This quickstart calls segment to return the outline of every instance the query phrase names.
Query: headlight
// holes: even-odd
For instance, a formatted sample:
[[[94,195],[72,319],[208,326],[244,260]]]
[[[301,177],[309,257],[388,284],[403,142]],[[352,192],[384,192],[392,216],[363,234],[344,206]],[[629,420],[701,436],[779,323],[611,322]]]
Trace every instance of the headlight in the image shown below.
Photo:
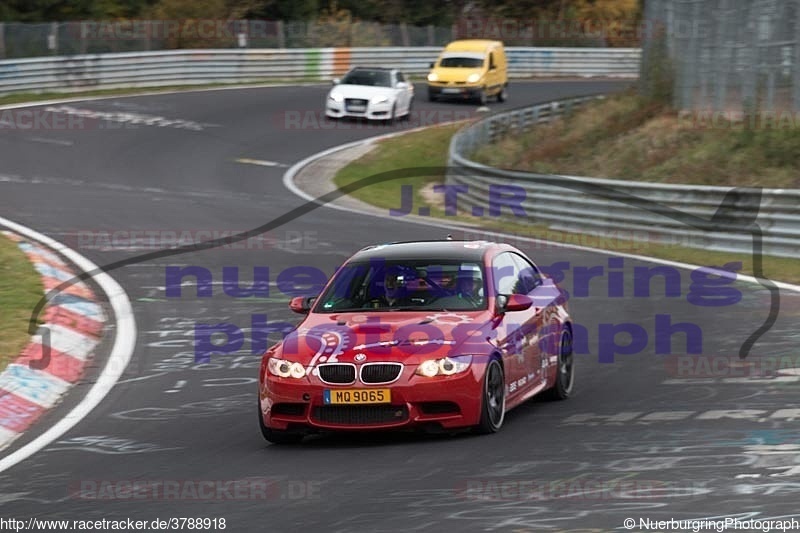
[[[300,379],[306,376],[306,371],[302,364],[298,363],[299,362],[295,362],[291,364],[290,371],[291,378]]]
[[[420,364],[416,370],[416,374],[428,377],[433,377],[439,375],[447,376],[466,371],[470,366],[472,355],[464,355],[466,356],[447,357],[434,360],[427,360]]]
[[[433,82],[439,81],[438,80],[438,75],[434,72],[430,72],[427,77],[428,81]]]
[[[300,379],[306,376],[306,371],[302,364],[296,362],[292,362],[276,358],[270,358],[268,362],[268,369],[270,373],[276,376],[284,378],[290,378]]]
[[[426,377],[432,377],[436,375],[439,371],[439,366],[437,360],[425,360],[417,369],[417,374],[422,375]]]
[[[475,83],[479,81],[481,77],[482,76],[478,73],[474,73],[469,76],[468,75],[467,82],[470,83]]]
[[[448,358],[443,359],[439,360],[439,372],[444,375],[451,375],[457,372],[456,362]]]
[[[390,99],[386,96],[376,96],[371,98],[370,102],[373,104],[377,104],[388,103]]]
[[[342,94],[338,93],[331,92],[328,98],[333,101],[337,103],[342,103],[344,99]]]

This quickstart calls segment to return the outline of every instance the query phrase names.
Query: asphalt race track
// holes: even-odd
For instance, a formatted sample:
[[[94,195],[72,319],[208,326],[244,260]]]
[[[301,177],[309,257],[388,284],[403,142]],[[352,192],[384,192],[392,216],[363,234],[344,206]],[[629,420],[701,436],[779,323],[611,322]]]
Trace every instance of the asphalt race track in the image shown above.
[[[128,292],[139,327],[135,353],[120,382],[86,418],[46,449],[0,474],[0,503],[4,517],[82,520],[190,517],[224,518],[229,531],[555,531],[606,531],[623,528],[624,518],[676,519],[797,517],[800,488],[800,413],[796,379],[743,378],[763,368],[764,357],[797,357],[800,295],[782,289],[778,321],[755,345],[748,360],[756,366],[715,372],[714,361],[738,357],[740,346],[766,320],[771,300],[766,288],[744,282],[726,286],[737,297],[722,306],[720,290],[700,287],[687,269],[679,269],[681,282],[653,280],[650,296],[634,282],[635,269],[656,265],[628,258],[609,263],[609,254],[520,243],[542,266],[562,262],[573,317],[588,332],[578,349],[576,395],[564,403],[533,401],[510,413],[500,434],[487,437],[391,434],[315,437],[296,447],[267,446],[256,424],[256,381],[259,357],[250,353],[251,316],[267,314],[269,320],[297,324],[275,280],[289,267],[315,267],[328,274],[359,247],[373,242],[443,237],[449,230],[321,208],[295,219],[246,246],[213,249],[138,262],[109,272]],[[106,113],[83,117],[80,128],[0,131],[0,214],[61,241],[101,265],[160,249],[146,240],[114,243],[101,238],[116,232],[240,231],[258,227],[304,203],[281,184],[286,167],[318,151],[354,140],[474,112],[472,105],[416,102],[420,118],[398,126],[323,128],[318,120],[327,86],[307,86],[195,92],[77,102],[42,113],[75,117],[84,110]],[[508,102],[493,109],[620,89],[620,81],[515,83]],[[234,323],[248,339],[240,351],[197,364],[193,346],[196,324]],[[253,279],[254,266],[270,267],[271,296],[257,299],[232,298],[223,292],[222,268],[238,266],[243,286]],[[213,297],[198,297],[194,284],[185,285],[180,298],[165,294],[165,271],[169,266],[200,266],[214,273]],[[670,356],[655,353],[675,323],[689,323],[700,329],[706,367],[684,366],[688,336],[674,332]],[[613,363],[599,363],[600,353],[610,354],[609,328],[622,324],[646,332],[647,345],[626,356],[617,351]],[[3,454],[19,448],[66,412],[87,390],[89,383],[75,387],[64,403]],[[181,487],[179,494],[154,491],[137,497],[124,489],[135,481],[148,486]],[[206,482],[236,482],[245,490],[192,493]],[[575,285],[575,271],[603,267],[585,291]],[[150,124],[130,125],[113,112],[151,116]],[[631,337],[621,332],[615,342],[625,346]]]

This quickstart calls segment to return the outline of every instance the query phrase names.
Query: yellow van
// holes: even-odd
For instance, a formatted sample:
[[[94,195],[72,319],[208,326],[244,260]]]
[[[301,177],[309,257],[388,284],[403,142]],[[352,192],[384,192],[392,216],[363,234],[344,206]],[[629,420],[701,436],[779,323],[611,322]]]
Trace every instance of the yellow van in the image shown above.
[[[450,97],[476,100],[482,104],[486,104],[488,97],[495,96],[500,103],[507,99],[507,60],[502,41],[469,39],[454,41],[447,45],[435,63],[430,64],[431,71],[428,75],[428,99],[433,101],[441,97]]]

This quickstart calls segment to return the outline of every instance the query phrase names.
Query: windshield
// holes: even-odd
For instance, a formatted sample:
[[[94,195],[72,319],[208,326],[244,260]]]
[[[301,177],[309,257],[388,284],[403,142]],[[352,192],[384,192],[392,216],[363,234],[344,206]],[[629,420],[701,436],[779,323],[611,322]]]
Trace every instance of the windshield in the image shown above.
[[[323,313],[358,311],[466,311],[487,309],[483,266],[474,262],[409,260],[403,261],[378,261],[349,263],[338,270],[328,288],[317,300],[314,312]]]
[[[441,59],[440,63],[440,67],[457,68],[480,68],[483,64],[483,59],[470,57],[446,57]]]
[[[384,70],[371,70],[357,69],[349,72],[341,81],[342,84],[372,86],[387,87],[391,87],[391,72]]]

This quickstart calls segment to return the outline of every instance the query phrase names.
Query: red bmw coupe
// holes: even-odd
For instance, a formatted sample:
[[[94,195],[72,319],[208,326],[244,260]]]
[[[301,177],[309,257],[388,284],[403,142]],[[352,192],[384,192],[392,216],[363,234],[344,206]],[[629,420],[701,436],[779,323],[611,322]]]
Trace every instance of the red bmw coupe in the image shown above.
[[[299,442],[306,434],[324,431],[380,430],[411,426],[432,431],[452,431],[469,427],[482,434],[499,431],[507,411],[543,391],[554,399],[566,399],[573,389],[572,325],[563,292],[523,253],[510,245],[489,242],[448,240],[396,243],[370,246],[357,252],[335,273],[319,296],[293,298],[290,309],[307,315],[297,328],[264,354],[259,373],[259,422],[264,438],[273,443]]]

